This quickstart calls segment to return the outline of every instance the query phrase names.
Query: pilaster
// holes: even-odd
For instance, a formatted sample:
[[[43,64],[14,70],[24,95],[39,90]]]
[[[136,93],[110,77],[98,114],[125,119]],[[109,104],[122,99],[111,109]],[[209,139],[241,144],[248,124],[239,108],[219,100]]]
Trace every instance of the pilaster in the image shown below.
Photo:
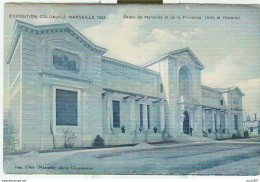
[[[135,105],[136,101],[134,100],[137,98],[133,97],[129,97],[128,100],[128,101],[130,104],[130,125],[131,131],[134,131],[136,127],[136,112],[135,114],[136,110]]]
[[[220,131],[220,112],[218,110],[216,113],[217,127],[218,128],[214,128],[218,130],[219,133]]]
[[[206,121],[206,114],[204,109],[202,107],[202,117],[203,115],[202,122],[202,127],[204,132],[207,132],[206,127],[206,123],[205,125]]]
[[[112,128],[113,128],[113,110],[112,101],[112,97],[113,93],[106,93],[104,97],[104,98],[106,101],[106,112],[107,120],[106,118],[107,122],[107,133],[110,133]]]
[[[145,98],[142,100],[143,106],[143,131],[147,131],[148,129],[148,123],[147,108],[147,98]]]
[[[213,108],[211,111],[211,119],[212,131],[214,132],[216,130],[215,125],[215,116],[214,116],[216,112]]]
[[[159,102],[159,110],[160,124],[160,130],[162,133],[165,129],[165,109],[164,104],[165,106],[165,100],[163,100]]]

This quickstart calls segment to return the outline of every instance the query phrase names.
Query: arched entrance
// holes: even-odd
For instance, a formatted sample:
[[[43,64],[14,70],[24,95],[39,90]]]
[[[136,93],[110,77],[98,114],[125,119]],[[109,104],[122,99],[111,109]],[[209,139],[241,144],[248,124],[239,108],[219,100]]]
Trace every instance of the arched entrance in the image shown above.
[[[184,114],[183,126],[183,130],[184,134],[190,134],[190,128],[189,115],[187,111],[186,111],[182,114]]]

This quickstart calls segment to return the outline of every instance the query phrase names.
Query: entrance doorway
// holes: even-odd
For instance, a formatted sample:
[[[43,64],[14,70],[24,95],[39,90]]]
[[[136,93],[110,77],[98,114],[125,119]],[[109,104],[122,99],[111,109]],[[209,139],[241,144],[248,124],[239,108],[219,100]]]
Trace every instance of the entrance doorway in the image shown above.
[[[189,119],[189,115],[187,111],[186,111],[182,114],[184,114],[183,126],[183,130],[184,134],[190,134],[190,128]]]

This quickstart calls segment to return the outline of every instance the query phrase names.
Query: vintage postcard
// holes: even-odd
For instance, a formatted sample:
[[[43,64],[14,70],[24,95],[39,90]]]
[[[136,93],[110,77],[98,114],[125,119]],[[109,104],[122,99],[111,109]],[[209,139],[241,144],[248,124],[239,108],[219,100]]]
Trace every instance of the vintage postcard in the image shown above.
[[[64,174],[117,175],[121,174],[132,175],[249,175],[256,176],[260,174],[260,50],[260,7],[255,5],[135,5],[44,4],[10,4],[5,4],[4,25],[4,74],[5,78],[4,93],[4,148],[3,169],[6,174]]]

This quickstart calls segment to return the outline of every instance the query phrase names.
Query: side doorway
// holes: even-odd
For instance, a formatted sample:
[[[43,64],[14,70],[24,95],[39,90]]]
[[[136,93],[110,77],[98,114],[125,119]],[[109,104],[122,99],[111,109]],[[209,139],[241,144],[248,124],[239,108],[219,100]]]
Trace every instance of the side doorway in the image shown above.
[[[187,111],[186,111],[182,114],[184,114],[183,126],[183,130],[184,134],[190,134],[190,126],[189,119],[189,115]]]

